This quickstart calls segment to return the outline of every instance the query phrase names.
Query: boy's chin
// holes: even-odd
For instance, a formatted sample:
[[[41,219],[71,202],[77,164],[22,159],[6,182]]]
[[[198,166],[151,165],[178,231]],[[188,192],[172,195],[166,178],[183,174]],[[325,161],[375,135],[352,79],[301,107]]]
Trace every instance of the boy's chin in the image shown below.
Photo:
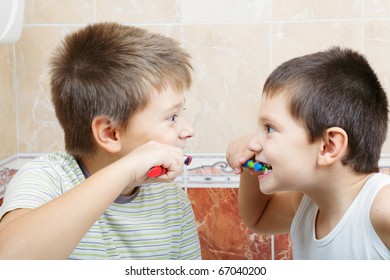
[[[270,184],[262,182],[264,183],[261,183],[260,181],[260,189],[263,194],[269,195],[279,191],[279,189],[275,186],[270,185]]]

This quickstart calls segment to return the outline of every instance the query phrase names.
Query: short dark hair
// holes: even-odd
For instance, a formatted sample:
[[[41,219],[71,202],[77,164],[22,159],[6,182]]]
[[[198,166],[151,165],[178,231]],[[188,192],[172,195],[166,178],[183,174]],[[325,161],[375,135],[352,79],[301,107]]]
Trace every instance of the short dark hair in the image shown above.
[[[189,54],[182,49],[177,42],[170,38],[158,34],[152,33],[140,28],[107,22],[89,25],[65,37],[62,43],[57,49],[50,61],[51,69],[51,93],[56,115],[64,131],[66,150],[71,154],[78,157],[93,153],[95,147],[92,132],[91,125],[94,118],[101,115],[109,117],[115,125],[125,127],[131,117],[138,111],[143,109],[149,101],[153,90],[161,91],[169,85],[179,92],[190,88],[192,80],[191,75],[192,68]]]
[[[338,47],[333,47],[326,51],[303,56],[292,59],[282,64],[270,74],[263,88],[263,96],[270,97],[280,94],[287,94],[287,100],[291,115],[303,126],[307,129],[309,142],[313,142],[322,138],[325,130],[331,127],[339,127],[345,130],[348,136],[348,152],[342,162],[349,165],[356,171],[362,173],[379,172],[378,164],[382,147],[387,135],[388,115],[388,104],[387,97],[375,73],[364,56],[355,51]]]

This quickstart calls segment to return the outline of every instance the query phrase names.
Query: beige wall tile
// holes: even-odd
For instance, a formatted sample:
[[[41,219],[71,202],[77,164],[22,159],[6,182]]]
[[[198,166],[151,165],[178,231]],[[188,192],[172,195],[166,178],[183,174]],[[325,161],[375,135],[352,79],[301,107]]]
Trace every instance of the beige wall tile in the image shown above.
[[[13,155],[17,152],[16,143],[17,143],[16,136],[16,130],[17,126],[16,121],[16,113],[15,98],[13,82],[13,71],[14,67],[13,58],[13,45],[0,45],[0,115],[0,129],[1,133],[0,148],[0,161],[5,159]]]
[[[390,64],[388,63],[388,59],[390,56],[390,20],[374,20],[366,22],[365,35],[365,53],[368,59],[378,76],[390,100]],[[387,140],[383,148],[383,152],[390,153],[390,132],[389,130]]]
[[[18,111],[19,131],[18,146],[19,152],[48,152],[62,148],[63,138],[61,130],[55,116],[54,110],[51,102],[48,75],[48,59],[50,55],[62,36],[68,32],[68,28],[52,27],[26,27],[24,31],[22,38],[16,45],[17,55],[17,71]]]
[[[187,113],[197,130],[195,138],[190,141],[189,151],[198,152],[225,152],[228,142],[234,137],[243,133],[253,132],[256,126],[256,115],[263,82],[268,72],[268,29],[266,24],[243,24],[241,25],[196,25],[184,27],[183,36],[184,47],[188,49],[193,56],[195,70],[193,87],[187,98]]]
[[[124,23],[175,23],[180,21],[180,7],[179,5],[180,1],[172,0],[161,0],[157,1],[153,0],[137,0],[133,1],[123,0],[96,0],[96,9],[97,21],[116,21]]]
[[[374,18],[389,17],[390,15],[390,1],[388,0],[364,0],[365,4],[365,16],[368,18]]]
[[[11,130],[10,135],[19,135],[16,147],[8,146],[12,154],[17,148],[21,152],[40,152],[62,148],[62,132],[56,120],[50,100],[46,63],[52,49],[63,35],[71,29],[91,22],[113,20],[128,24],[134,24],[179,40],[192,56],[195,69],[193,86],[187,97],[187,113],[195,125],[198,134],[191,140],[187,149],[193,152],[224,152],[228,141],[238,135],[251,131],[256,124],[256,113],[263,84],[270,71],[284,61],[293,57],[325,49],[333,45],[349,47],[366,53],[387,91],[389,91],[389,69],[387,61],[390,35],[387,26],[390,13],[390,5],[388,0],[320,0],[295,0],[291,1],[275,0],[163,0],[159,1],[147,0],[71,0],[65,1],[43,0],[27,0],[25,10],[25,23],[21,39],[16,45],[16,90],[17,110],[7,105],[8,111],[2,110],[0,116],[11,116],[18,110],[18,122]],[[13,68],[1,65],[1,70],[13,76]],[[385,151],[390,153],[390,138],[385,144]],[[0,90],[10,85],[2,82]],[[4,58],[4,48],[0,45],[0,49]],[[2,80],[11,79],[5,75]],[[13,63],[10,55],[9,63]]]
[[[218,22],[254,22],[269,20],[269,10],[271,1],[269,0],[215,0],[199,0],[195,1],[191,0],[181,0],[182,22],[189,23],[209,22],[213,23]]]
[[[171,38],[179,42],[181,42],[181,27],[180,25],[176,25],[172,24],[174,25],[152,25],[138,26],[145,29],[151,32],[158,33]]]
[[[92,22],[94,19],[94,8],[93,4],[94,0],[68,0],[64,1],[50,0],[25,0],[25,23],[30,24],[41,24],[46,23],[55,24],[75,24]]]
[[[363,3],[362,0],[342,0],[344,1],[336,0],[293,0],[289,1],[281,0],[272,0],[272,20],[302,20],[325,19],[331,19],[333,20],[343,18],[361,18],[363,9],[362,8]]]
[[[272,27],[272,67],[273,69],[283,62],[294,57],[323,50],[335,45],[353,48],[358,51],[362,51],[362,40],[361,36],[363,28],[363,24],[358,21],[346,21],[324,22],[311,22],[310,23],[300,22],[275,23]]]

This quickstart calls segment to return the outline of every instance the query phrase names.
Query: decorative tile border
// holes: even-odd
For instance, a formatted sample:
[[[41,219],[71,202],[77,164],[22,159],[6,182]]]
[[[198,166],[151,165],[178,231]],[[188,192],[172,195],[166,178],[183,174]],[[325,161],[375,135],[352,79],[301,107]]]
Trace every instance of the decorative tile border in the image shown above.
[[[218,154],[196,154],[192,155],[193,159],[190,166],[185,166],[185,168],[182,176],[179,176],[176,180],[184,183],[184,187],[229,187],[238,187],[239,180],[239,176],[235,175],[227,163],[224,154]],[[0,197],[1,195],[1,191],[10,180],[15,173],[27,162],[42,154],[18,154],[0,162]]]
[[[211,187],[216,188],[220,187],[225,188],[237,188],[239,183],[239,176],[235,175],[227,164],[224,153],[218,154],[193,154],[193,159],[190,166],[185,166],[185,168],[182,176],[178,177],[176,180],[183,183],[185,188],[189,188],[193,187],[200,188],[207,188]],[[26,153],[24,154],[17,154],[7,159],[0,162],[0,200],[4,195],[5,187],[19,169],[26,163],[43,154],[41,153]]]
[[[207,188],[211,187],[216,188],[238,188],[239,184],[239,176],[235,175],[232,170],[228,165],[226,161],[225,154],[221,153],[200,153],[198,154],[193,154],[193,159],[190,166],[185,166],[183,174],[176,179],[179,182],[183,182],[185,188],[189,188],[193,187],[200,188]],[[27,162],[43,154],[39,153],[27,153],[23,154],[18,154],[0,162],[0,196],[1,198],[4,191],[4,187],[10,180],[15,173]],[[382,154],[379,163],[381,172],[390,174],[390,154]]]
[[[0,162],[0,205],[1,205],[5,190],[6,185],[12,178],[21,167],[27,162],[42,154],[35,153],[37,154],[17,154],[5,160],[1,161]]]
[[[193,154],[193,159],[190,166],[185,167],[182,177],[181,175],[177,180],[184,182],[184,186],[189,188],[193,187],[200,188],[204,187],[205,188],[211,187],[216,188],[220,187],[225,188],[237,188],[239,183],[239,176],[235,175],[232,170],[228,165],[226,161],[225,154]]]

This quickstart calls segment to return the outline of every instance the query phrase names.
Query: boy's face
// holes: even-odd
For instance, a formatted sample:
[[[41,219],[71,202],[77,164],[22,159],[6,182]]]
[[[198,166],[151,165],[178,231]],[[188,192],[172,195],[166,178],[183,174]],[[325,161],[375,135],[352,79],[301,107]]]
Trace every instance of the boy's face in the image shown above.
[[[315,179],[314,172],[317,161],[317,156],[320,146],[317,142],[309,144],[306,131],[296,120],[292,118],[283,95],[280,94],[271,98],[263,97],[258,116],[259,127],[258,132],[258,140],[263,149],[260,153],[256,154],[256,160],[264,162],[272,166],[272,171],[263,175],[259,175],[260,187],[264,193],[270,193],[283,190],[300,191],[304,190],[306,186],[310,186]]]
[[[126,131],[122,137],[123,148],[122,153],[124,155],[141,145],[151,140],[185,149],[186,140],[194,135],[194,128],[188,122],[184,115],[184,111],[185,99],[182,93],[177,92],[171,87],[169,86],[161,92],[153,92],[149,103],[145,109],[135,114],[129,122]]]

